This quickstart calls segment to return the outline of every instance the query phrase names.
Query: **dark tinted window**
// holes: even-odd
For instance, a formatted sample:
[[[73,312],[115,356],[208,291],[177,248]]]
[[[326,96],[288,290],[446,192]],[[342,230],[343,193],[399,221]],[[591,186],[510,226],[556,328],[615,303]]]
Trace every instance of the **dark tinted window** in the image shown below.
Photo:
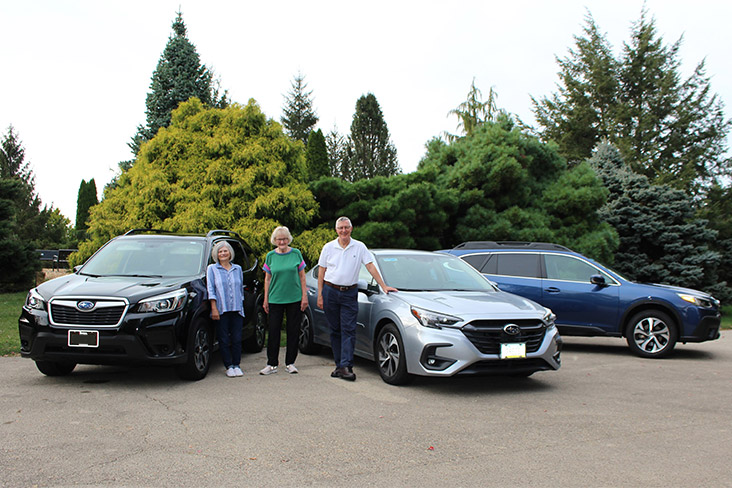
[[[510,276],[528,277],[539,278],[539,254],[510,254],[500,253],[495,255],[497,259],[497,269],[495,274],[499,275]]]
[[[487,255],[485,254],[473,254],[461,256],[462,259],[476,269],[476,270],[481,271],[484,262],[485,262]]]

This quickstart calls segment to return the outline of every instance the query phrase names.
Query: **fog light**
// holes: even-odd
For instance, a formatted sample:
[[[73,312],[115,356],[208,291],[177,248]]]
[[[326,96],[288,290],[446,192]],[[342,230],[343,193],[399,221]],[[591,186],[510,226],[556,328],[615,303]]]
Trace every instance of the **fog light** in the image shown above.
[[[452,347],[452,344],[437,344],[426,346],[424,349],[420,361],[426,369],[430,370],[439,371],[446,369],[456,362],[456,360],[439,356],[436,353],[438,347]]]

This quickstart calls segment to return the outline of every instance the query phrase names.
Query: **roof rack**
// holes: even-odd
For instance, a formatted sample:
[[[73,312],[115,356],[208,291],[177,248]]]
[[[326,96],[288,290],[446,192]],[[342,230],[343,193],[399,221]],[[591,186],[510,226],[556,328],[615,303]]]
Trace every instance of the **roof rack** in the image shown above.
[[[208,232],[206,236],[207,237],[218,235],[230,236],[240,238],[242,237],[236,232],[227,230],[218,229],[215,229]]]
[[[533,249],[544,250],[552,250],[571,251],[571,249],[557,244],[540,242],[516,241],[467,241],[456,246],[452,249],[490,249],[513,248]]]
[[[132,229],[125,233],[124,236],[131,235],[135,235],[144,233],[167,234],[171,234],[174,232],[160,229],[142,228],[138,228],[136,229]]]

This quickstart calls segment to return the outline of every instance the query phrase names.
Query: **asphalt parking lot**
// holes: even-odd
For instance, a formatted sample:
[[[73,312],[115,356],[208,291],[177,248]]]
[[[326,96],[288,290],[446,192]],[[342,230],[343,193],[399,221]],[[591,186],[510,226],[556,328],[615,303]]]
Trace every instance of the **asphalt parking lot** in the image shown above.
[[[419,378],[406,388],[383,384],[373,364],[363,361],[356,362],[357,382],[329,378],[333,366],[327,354],[298,357],[299,375],[258,376],[257,371],[265,365],[265,353],[244,356],[244,378],[226,378],[219,364],[200,382],[181,382],[170,369],[79,366],[69,377],[51,378],[40,375],[32,361],[20,358],[0,358],[0,427],[2,446],[0,485],[5,486],[373,486],[386,487],[421,486],[535,486],[604,487],[732,486],[732,416],[732,332],[726,330],[719,341],[678,346],[675,355],[669,360],[646,360],[632,356],[622,340],[597,338],[565,338],[562,368],[556,372],[540,372],[527,379],[476,377],[441,380]]]

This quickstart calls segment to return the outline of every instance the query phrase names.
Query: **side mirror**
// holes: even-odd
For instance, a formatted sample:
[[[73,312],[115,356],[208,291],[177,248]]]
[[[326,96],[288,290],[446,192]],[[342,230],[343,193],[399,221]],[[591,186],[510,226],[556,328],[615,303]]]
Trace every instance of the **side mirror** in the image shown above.
[[[606,282],[604,277],[601,275],[592,275],[590,278],[590,283],[599,286],[606,286]]]
[[[363,293],[369,296],[378,293],[378,285],[369,286],[368,282],[364,279],[359,279],[357,285],[358,291]]]

